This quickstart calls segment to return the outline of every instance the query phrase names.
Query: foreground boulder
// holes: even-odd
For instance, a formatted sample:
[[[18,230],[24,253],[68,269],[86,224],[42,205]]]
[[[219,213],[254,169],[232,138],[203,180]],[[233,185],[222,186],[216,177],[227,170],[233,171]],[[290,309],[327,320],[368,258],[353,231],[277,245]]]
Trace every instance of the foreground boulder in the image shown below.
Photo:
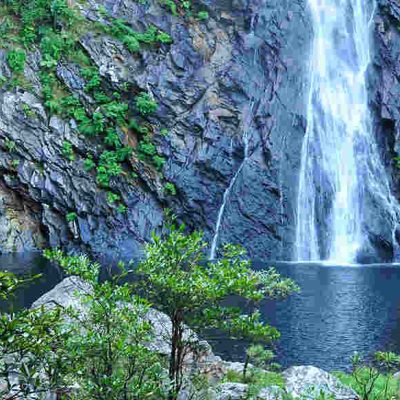
[[[260,400],[285,400],[285,391],[277,386],[268,387],[261,389],[258,393],[253,396],[249,397],[249,387],[247,384],[227,382],[222,384],[217,388],[215,400],[245,400],[249,399]]]
[[[80,295],[91,292],[91,285],[76,276],[71,276],[66,278],[51,290],[42,296],[32,304],[32,308],[37,308],[43,306],[48,307],[59,306],[65,308],[71,307],[83,315],[86,311],[85,306],[81,300]],[[186,333],[186,338],[193,342],[193,351],[186,355],[186,368],[188,373],[200,371],[208,376],[214,382],[222,378],[227,368],[225,366],[220,357],[214,355],[208,342],[199,339],[195,332],[187,328]],[[151,323],[153,336],[151,343],[148,344],[148,348],[164,356],[169,356],[171,349],[171,321],[167,315],[151,307],[144,318]]]
[[[90,293],[92,289],[90,284],[75,276],[71,276],[66,278],[58,284],[51,290],[43,295],[32,304],[32,308],[38,308],[42,306],[49,307],[59,306],[65,308],[71,307],[84,314],[85,308],[79,298],[79,294]]]
[[[221,384],[218,389],[219,393],[218,392],[217,399],[220,400],[238,400],[246,398],[246,395],[248,391],[248,385],[240,383],[227,382],[222,384]]]
[[[337,378],[323,370],[312,366],[296,366],[288,369],[283,373],[286,383],[286,391],[295,398],[315,394],[319,395],[322,391],[325,394],[333,395],[335,400],[358,400],[358,395],[353,390],[343,385]]]

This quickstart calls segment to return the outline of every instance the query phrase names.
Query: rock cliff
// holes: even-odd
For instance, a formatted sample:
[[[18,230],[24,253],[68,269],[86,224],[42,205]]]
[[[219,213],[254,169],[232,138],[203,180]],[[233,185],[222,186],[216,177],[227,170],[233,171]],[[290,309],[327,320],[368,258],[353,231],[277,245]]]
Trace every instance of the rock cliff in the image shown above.
[[[155,128],[152,137],[158,153],[167,160],[160,173],[139,160],[135,153],[128,162],[135,172],[135,180],[120,175],[112,179],[112,190],[118,193],[128,210],[120,214],[108,200],[106,190],[100,190],[92,173],[83,168],[87,153],[98,159],[105,148],[102,144],[81,134],[74,119],[50,113],[43,102],[40,66],[43,61],[40,49],[33,46],[28,53],[24,73],[30,89],[5,84],[0,91],[0,216],[0,252],[19,251],[46,246],[76,247],[94,254],[130,257],[137,255],[153,229],[160,229],[164,218],[164,208],[170,208],[188,227],[204,230],[208,241],[242,243],[252,258],[291,260],[294,239],[299,157],[306,124],[305,115],[308,79],[308,57],[313,34],[306,0],[198,0],[192,4],[195,9],[208,11],[208,18],[201,20],[191,17],[173,16],[158,0],[150,0],[144,3],[131,0],[90,0],[79,9],[89,24],[106,24],[105,16],[124,19],[133,30],[143,32],[151,25],[171,36],[172,42],[132,53],[118,40],[107,34],[95,34],[89,30],[80,37],[79,44],[99,71],[106,92],[120,92],[129,85],[128,103],[133,101],[129,94],[147,91],[158,104],[157,111],[145,118]],[[371,103],[374,108],[378,139],[395,191],[398,175],[392,160],[399,153],[400,113],[399,24],[400,10],[396,0],[379,0],[376,11],[374,64],[371,70]],[[57,79],[89,109],[94,101],[85,91],[85,83],[79,66],[61,57],[56,68]],[[4,82],[13,79],[5,50],[0,50],[0,75]],[[137,136],[128,131],[119,133],[123,142],[137,148]],[[74,148],[74,160],[65,157],[65,141]],[[173,184],[175,195],[167,194],[164,185],[166,181]]]

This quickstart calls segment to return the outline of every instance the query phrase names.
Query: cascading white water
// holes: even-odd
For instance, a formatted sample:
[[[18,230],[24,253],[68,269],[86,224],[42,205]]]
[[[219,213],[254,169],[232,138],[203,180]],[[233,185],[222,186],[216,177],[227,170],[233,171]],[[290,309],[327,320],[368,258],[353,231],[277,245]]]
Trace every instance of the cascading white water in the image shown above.
[[[218,244],[218,243],[222,220],[224,215],[226,206],[233,188],[247,160],[249,155],[249,145],[248,130],[251,125],[251,119],[253,115],[254,99],[250,102],[250,106],[245,118],[244,117],[245,125],[244,132],[242,137],[244,146],[244,157],[236,172],[233,176],[228,186],[223,195],[223,200],[220,208],[218,213],[217,220],[215,227],[213,239],[211,245],[209,259],[214,261]]]
[[[356,259],[357,253],[363,244],[365,232],[364,201],[366,191],[376,191],[387,206],[389,213],[396,219],[396,204],[390,192],[389,184],[376,146],[367,99],[366,73],[370,60],[370,25],[372,20],[374,3],[368,0],[309,0],[314,26],[314,37],[310,68],[310,89],[307,116],[307,129],[302,148],[297,211],[296,249],[298,261],[329,260],[340,263],[349,263]]]

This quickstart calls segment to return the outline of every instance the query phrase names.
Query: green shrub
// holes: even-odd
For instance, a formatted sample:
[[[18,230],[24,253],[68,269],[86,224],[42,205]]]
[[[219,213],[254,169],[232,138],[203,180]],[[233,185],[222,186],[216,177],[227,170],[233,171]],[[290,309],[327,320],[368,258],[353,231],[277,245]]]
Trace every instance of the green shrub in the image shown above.
[[[164,128],[160,130],[160,135],[165,137],[169,135],[169,133],[168,129]]]
[[[352,370],[350,375],[343,372],[338,372],[334,373],[342,383],[354,389],[360,396],[360,400],[388,400],[397,399],[400,394],[398,380],[393,377],[393,373],[398,371],[400,367],[400,356],[391,352],[377,352],[372,360],[369,362],[364,361],[362,357],[357,353],[352,357]]]
[[[168,195],[175,196],[177,193],[176,189],[174,184],[170,182],[167,182],[164,186],[164,192]]]
[[[75,156],[73,151],[73,147],[71,143],[67,141],[64,141],[63,143],[62,152],[63,156],[69,160],[69,161],[73,161],[75,160]]]
[[[164,166],[166,161],[164,157],[158,155],[154,155],[152,158],[152,162],[158,171],[161,171],[163,167]]]
[[[173,43],[173,41],[170,35],[164,32],[159,32],[157,35],[157,41],[161,42],[159,43],[169,44]]]
[[[111,178],[122,174],[123,171],[121,165],[119,164],[116,152],[110,151],[105,151],[101,154],[97,169],[97,181],[101,187],[109,187]]]
[[[92,170],[96,167],[96,165],[94,161],[92,156],[90,154],[84,161],[84,169],[88,172]]]
[[[201,21],[207,20],[209,17],[209,15],[207,11],[201,11],[197,13],[197,19]]]
[[[104,104],[108,103],[112,101],[112,99],[103,92],[98,90],[94,92],[94,98],[97,103]]]
[[[174,0],[160,0],[162,4],[164,4],[174,16],[177,16],[178,14],[177,5]]]
[[[82,75],[86,80],[85,91],[91,91],[100,87],[101,83],[101,79],[97,68],[95,67],[88,67],[83,69],[82,70]]]
[[[67,222],[72,222],[76,220],[77,218],[77,213],[75,212],[71,212],[67,214],[66,217]]]
[[[117,101],[112,101],[108,103],[106,103],[102,106],[102,110],[106,118],[108,118],[112,119],[118,123],[121,124],[125,123],[128,109],[128,105],[125,103]]]
[[[14,141],[7,138],[6,137],[4,144],[4,145],[8,152],[10,152],[14,151],[16,147],[16,143]]]
[[[126,212],[127,211],[127,207],[123,204],[121,204],[123,203],[119,204],[117,208],[117,212],[122,214]]]
[[[143,115],[147,115],[156,111],[157,109],[157,103],[152,99],[148,93],[143,92],[136,96],[135,101],[136,107],[139,112]]]
[[[12,50],[7,53],[7,61],[10,67],[13,72],[20,73],[24,71],[26,59],[26,54],[24,50],[16,49],[17,50]]]
[[[19,165],[20,164],[20,160],[16,159],[13,159],[11,163],[12,168],[16,169]]]
[[[152,157],[156,155],[157,151],[155,145],[151,142],[149,137],[147,137],[140,141],[138,145],[139,158],[143,161]]]
[[[35,113],[28,104],[24,103],[23,103],[21,107],[26,117],[30,118],[34,118],[36,115]]]
[[[114,129],[110,128],[107,131],[106,137],[104,139],[105,144],[106,144],[111,147],[118,148],[121,146],[121,141],[117,133]]]
[[[120,200],[120,196],[118,194],[111,192],[107,192],[107,201],[109,204],[113,204],[118,201]]]
[[[77,127],[79,131],[86,136],[92,137],[100,134],[104,132],[106,125],[104,115],[100,112],[94,112],[91,119],[87,116],[82,114],[82,110],[79,110],[79,115],[78,115],[81,120]]]
[[[127,160],[131,157],[132,153],[132,148],[128,146],[118,148],[115,152],[116,158],[118,162],[122,162]]]
[[[130,52],[135,53],[139,51],[140,49],[140,44],[136,37],[127,35],[124,35],[121,41],[127,48]]]

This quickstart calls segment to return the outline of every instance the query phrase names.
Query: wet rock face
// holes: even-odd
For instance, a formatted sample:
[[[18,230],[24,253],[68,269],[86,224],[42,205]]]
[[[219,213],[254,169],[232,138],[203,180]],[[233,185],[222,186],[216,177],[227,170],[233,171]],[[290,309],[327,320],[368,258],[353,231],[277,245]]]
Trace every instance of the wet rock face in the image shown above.
[[[35,204],[24,203],[15,193],[0,185],[0,253],[16,252],[30,250],[34,250],[43,247],[45,240],[40,223],[37,219],[37,213],[38,209]]]
[[[291,259],[291,243],[293,239],[295,198],[301,141],[304,133],[305,84],[307,78],[304,54],[308,54],[311,34],[304,2],[292,3],[287,7],[278,1],[251,1],[246,4],[236,5],[230,8],[220,1],[216,3],[216,22],[210,21],[206,28],[215,35],[210,61],[196,52],[197,63],[202,66],[196,71],[186,67],[180,82],[198,80],[202,94],[192,106],[178,95],[183,113],[174,117],[176,123],[168,148],[169,161],[166,171],[168,178],[174,181],[179,193],[174,205],[181,218],[192,226],[202,228],[210,240],[215,233],[216,224],[225,194],[226,206],[222,215],[218,243],[229,242],[244,244],[252,257],[264,259],[273,258]],[[167,99],[159,98],[169,109],[173,109]],[[176,91],[176,83],[172,82],[171,90]],[[194,36],[192,43],[199,42]]]
[[[0,182],[6,189],[14,192],[26,203],[35,204],[34,213],[35,226],[44,233],[46,245],[80,248],[93,253],[128,257],[137,255],[152,230],[162,226],[164,206],[172,208],[176,215],[190,227],[203,230],[210,242],[214,234],[217,218],[226,191],[239,168],[240,172],[231,188],[221,222],[219,242],[242,243],[254,258],[290,259],[294,235],[294,216],[301,143],[304,134],[308,54],[311,40],[311,29],[305,0],[285,2],[279,0],[201,1],[199,5],[209,11],[210,18],[203,23],[171,16],[153,0],[142,5],[132,0],[99,0],[90,2],[90,8],[82,11],[93,22],[99,19],[96,7],[103,6],[115,17],[126,19],[135,29],[140,30],[151,24],[170,34],[175,42],[154,51],[145,49],[136,55],[129,54],[120,43],[106,36],[100,38],[87,33],[81,43],[112,89],[117,90],[127,81],[138,90],[149,90],[160,105],[151,122],[168,129],[170,135],[154,137],[158,151],[168,159],[162,174],[177,188],[177,196],[166,198],[156,178],[143,169],[138,180],[131,182],[118,178],[114,184],[129,209],[125,215],[118,214],[107,204],[104,191],[99,191],[93,177],[81,167],[88,151],[99,154],[101,146],[77,134],[74,122],[47,116],[40,99],[40,84],[37,74],[41,55],[35,50],[29,56],[25,74],[33,89],[33,94],[19,89],[12,92],[0,91]],[[75,94],[90,103],[83,90],[83,83],[75,66],[61,63],[57,69],[58,78]],[[77,149],[75,161],[71,163],[62,156],[62,145],[66,139]],[[3,76],[10,77],[4,54],[0,53],[0,68]],[[77,219],[71,222],[66,221],[66,215],[72,211],[77,213]],[[6,144],[9,140],[16,144],[10,151]],[[34,114],[25,115],[27,103]],[[21,249],[38,246],[32,241]]]
[[[62,154],[62,147],[65,140],[71,141],[84,157],[88,150],[88,142],[76,134],[69,123],[56,117],[48,118],[38,97],[27,92],[16,91],[15,93],[0,93],[0,168],[2,172],[0,180],[1,187],[17,196],[23,204],[33,204],[32,210],[35,229],[43,232],[44,240],[24,240],[22,246],[11,248],[5,246],[4,250],[30,250],[44,245],[82,248],[104,255],[124,255],[131,256],[137,253],[144,239],[149,237],[151,228],[157,226],[161,213],[155,199],[140,186],[131,186],[122,181],[115,184],[120,185],[126,202],[130,206],[129,213],[125,216],[117,215],[107,204],[104,191],[99,191],[94,178],[83,170],[83,158],[78,154],[74,163],[70,163]],[[76,220],[68,222],[65,216],[70,212],[77,212]],[[0,206],[2,216],[7,216],[9,207],[3,202]],[[29,106],[29,117],[24,112],[24,104]],[[6,217],[11,225],[12,220]],[[24,224],[20,216],[20,224]],[[17,203],[12,206],[18,207]]]
[[[370,70],[370,82],[371,106],[374,116],[374,126],[378,144],[384,164],[391,179],[391,188],[396,197],[400,199],[399,183],[400,171],[396,165],[395,157],[400,155],[400,31],[398,27],[400,22],[400,7],[397,0],[378,0],[376,10],[374,22],[372,64]],[[368,201],[370,206],[367,211],[367,221],[373,221],[368,232],[369,242],[366,246],[363,257],[367,261],[391,261],[400,256],[398,247],[399,241],[399,226],[396,226],[396,219],[385,213],[385,209],[381,206],[385,199],[379,200],[377,196],[370,193]],[[393,229],[389,230],[387,221],[391,221]],[[393,247],[393,238],[398,240]]]

